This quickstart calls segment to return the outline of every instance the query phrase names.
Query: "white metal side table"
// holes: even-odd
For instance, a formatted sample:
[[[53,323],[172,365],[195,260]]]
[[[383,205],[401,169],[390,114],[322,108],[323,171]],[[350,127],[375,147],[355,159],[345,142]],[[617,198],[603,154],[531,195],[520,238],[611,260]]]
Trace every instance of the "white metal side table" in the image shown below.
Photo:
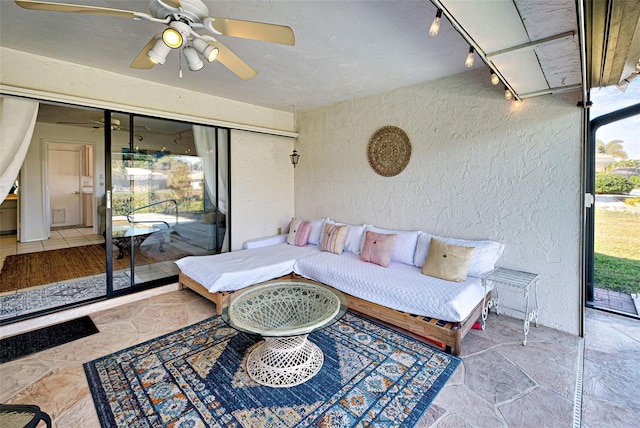
[[[499,286],[509,286],[519,289],[523,293],[524,301],[524,311],[520,309],[504,306],[505,308],[524,313],[524,336],[523,345],[526,345],[530,322],[534,320],[536,328],[538,325],[538,308],[537,289],[538,275],[532,273],[504,268],[498,267],[492,271],[483,278],[485,301],[483,306],[482,321],[482,328],[484,329],[488,312],[491,307],[495,308],[496,314],[500,314],[500,302],[498,290]],[[486,303],[487,288],[493,284],[492,297]],[[530,309],[530,293],[533,287],[534,295],[534,307]]]

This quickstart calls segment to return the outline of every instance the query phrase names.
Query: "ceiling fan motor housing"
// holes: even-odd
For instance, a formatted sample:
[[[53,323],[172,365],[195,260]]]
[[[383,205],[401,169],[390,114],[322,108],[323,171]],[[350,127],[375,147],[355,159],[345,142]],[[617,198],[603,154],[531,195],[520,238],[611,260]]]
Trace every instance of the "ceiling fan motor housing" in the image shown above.
[[[206,5],[200,0],[181,0],[180,3],[181,7],[179,8],[171,7],[170,1],[156,0],[151,0],[149,7],[150,14],[160,19],[163,19],[169,16],[177,15],[185,18],[192,22],[201,23],[203,19],[209,15],[209,11]]]

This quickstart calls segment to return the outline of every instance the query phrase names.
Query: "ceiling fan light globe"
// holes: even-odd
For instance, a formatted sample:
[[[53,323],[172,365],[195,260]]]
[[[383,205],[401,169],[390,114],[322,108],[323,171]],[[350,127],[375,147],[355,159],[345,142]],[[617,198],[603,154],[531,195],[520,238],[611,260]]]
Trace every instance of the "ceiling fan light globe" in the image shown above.
[[[219,53],[219,49],[218,48],[213,46],[209,46],[205,51],[204,55],[208,62],[214,62],[217,57]]]
[[[179,48],[183,42],[183,38],[179,31],[173,28],[168,28],[163,31],[162,35],[162,39],[166,46],[172,49]]]
[[[167,56],[171,49],[164,43],[162,39],[158,39],[154,45],[154,47],[147,52],[147,56],[154,62],[158,64],[164,64]]]
[[[197,71],[203,68],[204,64],[193,47],[186,47],[183,51],[185,57],[187,61],[188,68],[192,71]]]
[[[208,43],[204,40],[199,38],[194,38],[192,43],[194,48],[209,62],[213,62],[217,57],[219,52],[218,48]]]

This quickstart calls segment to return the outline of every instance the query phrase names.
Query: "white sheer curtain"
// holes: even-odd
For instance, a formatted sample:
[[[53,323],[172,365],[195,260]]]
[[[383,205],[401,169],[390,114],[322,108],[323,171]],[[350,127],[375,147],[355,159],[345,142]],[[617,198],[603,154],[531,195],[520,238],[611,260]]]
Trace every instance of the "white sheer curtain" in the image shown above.
[[[38,111],[38,102],[28,100],[0,97],[0,204],[6,198],[17,177],[30,145]]]
[[[193,125],[193,130],[194,142],[198,156],[203,158],[203,171],[206,191],[211,201],[217,205],[217,210],[221,213],[225,215],[225,235],[222,249],[228,248],[228,218],[227,214],[228,176],[228,153],[227,136],[228,130],[224,129],[218,129],[205,126]],[[218,147],[217,154],[218,160],[216,157],[216,131],[218,134]],[[216,178],[216,166],[217,165],[218,175]],[[216,195],[216,181],[217,185],[218,195]]]
[[[227,151],[226,136],[221,132],[219,135],[218,156],[221,162],[217,162],[216,156],[215,137],[217,129],[210,127],[193,125],[194,142],[196,147],[197,155],[203,159],[204,178],[206,190],[211,201],[218,204],[217,208],[222,214],[227,214],[227,160],[228,156]],[[216,200],[216,163],[218,163],[218,175],[217,179],[219,196]]]

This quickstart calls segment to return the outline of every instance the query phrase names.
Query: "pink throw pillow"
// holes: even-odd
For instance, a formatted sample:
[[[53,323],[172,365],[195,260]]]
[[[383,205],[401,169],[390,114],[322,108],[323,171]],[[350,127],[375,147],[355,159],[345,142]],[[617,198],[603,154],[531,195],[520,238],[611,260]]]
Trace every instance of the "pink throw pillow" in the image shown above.
[[[379,265],[385,267],[389,266],[397,234],[381,234],[369,231],[366,231],[365,236],[365,240],[361,255],[361,260],[367,262],[371,262]]]
[[[311,231],[311,223],[307,221],[295,220],[297,219],[293,218],[290,224],[290,229],[287,238],[287,243],[291,245],[300,246],[306,246],[309,235]]]
[[[311,223],[308,221],[303,221],[299,226],[297,231],[295,235],[295,240],[294,245],[299,246],[306,246],[307,244],[308,238],[311,231]]]

